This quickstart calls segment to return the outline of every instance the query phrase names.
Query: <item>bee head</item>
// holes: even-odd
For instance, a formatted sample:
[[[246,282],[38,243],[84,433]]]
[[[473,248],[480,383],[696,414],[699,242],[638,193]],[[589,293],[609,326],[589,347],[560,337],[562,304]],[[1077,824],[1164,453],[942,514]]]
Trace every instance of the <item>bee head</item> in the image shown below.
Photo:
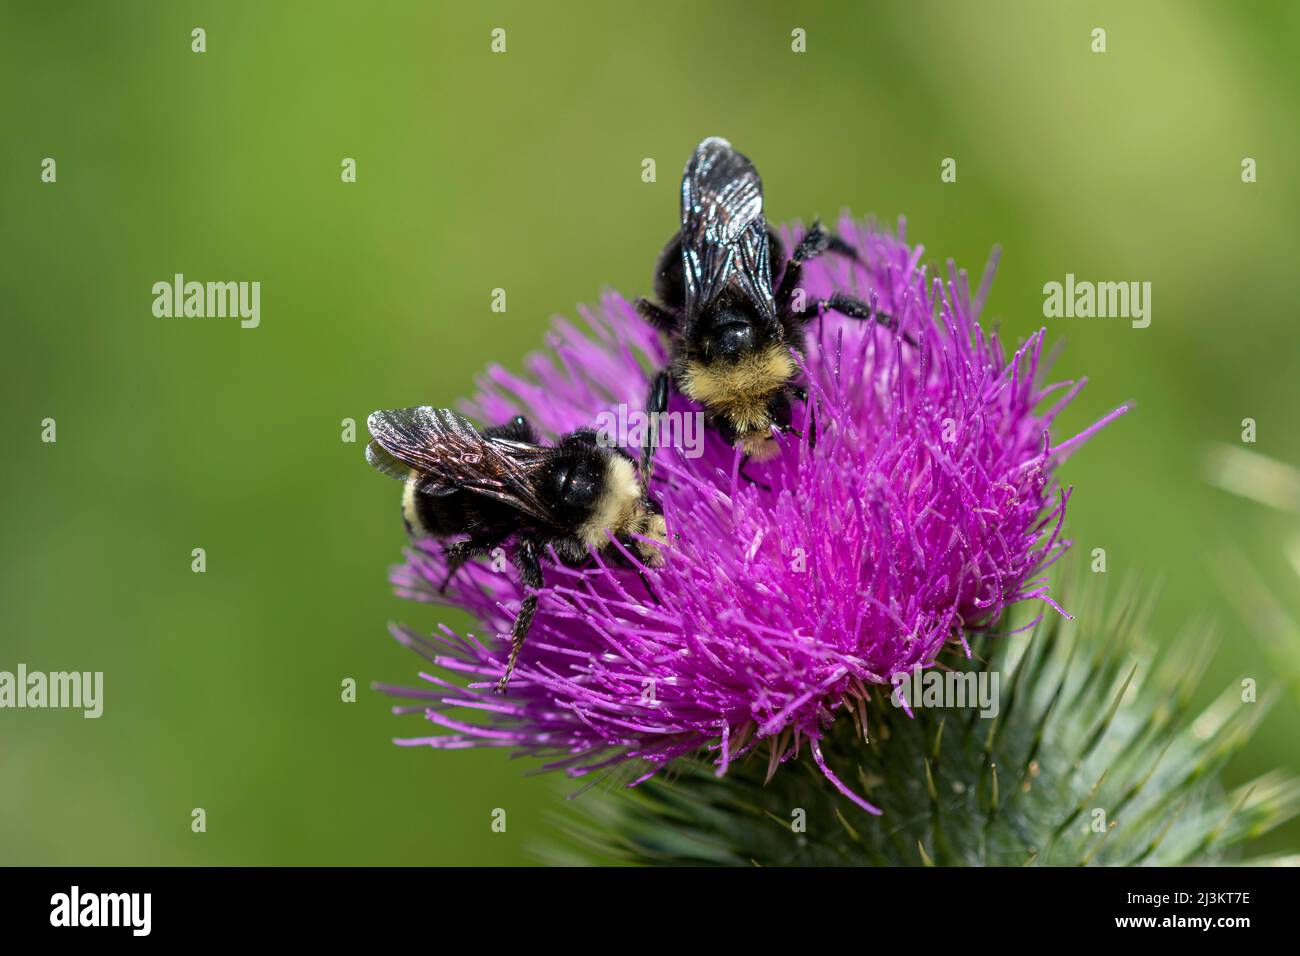
[[[546,497],[560,522],[567,528],[576,528],[588,520],[606,485],[607,454],[596,445],[594,433],[578,432],[565,437],[557,447],[556,457],[544,479]]]

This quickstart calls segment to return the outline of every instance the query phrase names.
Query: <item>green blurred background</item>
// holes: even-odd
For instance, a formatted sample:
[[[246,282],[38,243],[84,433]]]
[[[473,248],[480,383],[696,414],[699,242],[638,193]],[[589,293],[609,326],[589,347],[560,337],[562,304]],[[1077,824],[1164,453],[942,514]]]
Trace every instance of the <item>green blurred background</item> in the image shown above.
[[[1287,3],[1007,3],[695,3],[12,3],[0,6],[0,292],[3,296],[3,532],[0,547],[0,669],[105,671],[105,716],[93,721],[69,711],[0,711],[0,862],[57,864],[528,863],[563,789],[502,752],[437,753],[392,747],[390,737],[424,731],[419,717],[394,718],[370,681],[410,682],[423,662],[387,638],[386,622],[466,624],[458,615],[393,598],[385,579],[403,544],[396,488],[365,468],[361,446],[340,441],[340,420],[387,406],[454,403],[489,361],[517,367],[550,319],[610,287],[645,292],[654,256],[674,226],[681,164],[700,137],[724,134],[759,163],[773,220],[855,211],[908,217],[910,238],[978,273],[995,241],[1005,252],[989,308],[1012,341],[1042,325],[1042,284],[1065,277],[1152,282],[1153,324],[1141,331],[1118,319],[1051,320],[1053,338],[1067,340],[1057,376],[1093,378],[1063,426],[1073,430],[1126,398],[1138,405],[1065,468],[1078,549],[1107,548],[1110,575],[1162,582],[1157,634],[1175,642],[1189,622],[1216,620],[1223,636],[1203,697],[1250,674],[1268,691],[1274,674],[1223,586],[1215,555],[1238,549],[1277,591],[1295,590],[1278,556],[1283,526],[1275,515],[1209,487],[1200,468],[1207,443],[1239,443],[1242,418],[1258,420],[1259,452],[1298,462],[1296,306],[1300,7]],[[150,286],[179,272],[192,279],[261,281],[261,328],[241,331],[235,319],[155,319]],[[1229,771],[1233,783],[1280,764],[1297,768],[1297,703],[1286,699]],[[1294,824],[1259,847],[1294,850],[1300,835]],[[941,158],[957,158],[958,182],[940,183]],[[507,29],[507,53],[489,52],[491,28]],[[508,313],[489,311],[492,288],[508,290]],[[1242,184],[1242,157],[1258,160],[1258,183]],[[358,183],[340,182],[342,158],[357,159]],[[44,417],[57,419],[57,445],[39,441]],[[40,182],[42,158],[57,159],[57,184]],[[208,832],[191,833],[191,808],[206,808]],[[1092,54],[1090,31],[1107,29],[1108,53]],[[490,832],[494,807],[508,809],[508,832]],[[358,702],[339,701],[343,678],[357,679]],[[207,53],[191,53],[192,28],[207,30]],[[190,572],[194,547],[207,549],[207,573]],[[807,53],[791,52],[793,28],[807,30]],[[657,160],[658,182],[641,182],[644,157]]]

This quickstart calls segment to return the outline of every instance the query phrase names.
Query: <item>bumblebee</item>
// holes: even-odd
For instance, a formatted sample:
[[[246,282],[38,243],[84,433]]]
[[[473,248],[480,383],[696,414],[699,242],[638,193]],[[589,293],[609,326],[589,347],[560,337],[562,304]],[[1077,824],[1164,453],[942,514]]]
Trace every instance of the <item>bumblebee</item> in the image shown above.
[[[798,369],[792,352],[803,354],[806,323],[826,308],[856,319],[871,319],[893,328],[893,319],[859,299],[837,292],[827,299],[798,306],[802,264],[829,251],[857,260],[856,251],[815,222],[786,260],[780,238],[764,221],[762,182],[752,162],[723,139],[714,137],[700,142],[686,166],[681,185],[681,226],[660,255],[653,284],[657,302],[642,298],[635,303],[639,313],[670,338],[672,362],[655,377],[647,404],[650,414],[666,411],[671,387],[703,406],[708,419],[729,443],[740,445],[748,459],[763,460],[779,452],[772,430],[791,431],[791,398],[806,399],[805,392],[795,384]],[[652,439],[644,449],[644,470],[647,475],[656,441]]]
[[[423,406],[371,413],[367,421],[372,438],[365,452],[371,466],[403,482],[402,516],[412,538],[431,537],[446,541],[447,570],[442,591],[465,562],[509,543],[526,592],[511,630],[511,653],[496,691],[504,692],[537,609],[536,590],[543,586],[542,559],[549,549],[566,565],[583,566],[598,552],[614,563],[635,567],[650,595],[654,594],[641,569],[610,544],[616,539],[645,566],[656,567],[664,562],[658,545],[667,543],[665,521],[657,505],[647,495],[633,459],[621,450],[602,446],[593,430],[580,430],[564,436],[554,445],[542,445],[524,416],[481,432],[466,418],[448,409]]]

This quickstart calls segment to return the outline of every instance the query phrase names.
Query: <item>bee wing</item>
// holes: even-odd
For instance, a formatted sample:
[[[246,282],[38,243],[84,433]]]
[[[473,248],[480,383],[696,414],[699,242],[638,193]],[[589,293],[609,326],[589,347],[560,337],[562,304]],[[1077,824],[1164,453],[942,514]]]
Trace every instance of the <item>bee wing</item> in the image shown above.
[[[379,471],[404,481],[416,474],[418,491],[440,496],[464,489],[499,500],[545,523],[555,524],[554,515],[537,494],[537,476],[553,456],[553,449],[544,446],[480,433],[468,419],[448,409],[421,406],[375,412],[366,421],[373,439],[366,448],[367,461]]]
[[[762,182],[752,162],[723,139],[715,137],[702,141],[687,164],[682,183],[682,242],[687,314],[694,315],[731,283],[739,287],[764,315],[775,316],[766,224],[763,214]]]

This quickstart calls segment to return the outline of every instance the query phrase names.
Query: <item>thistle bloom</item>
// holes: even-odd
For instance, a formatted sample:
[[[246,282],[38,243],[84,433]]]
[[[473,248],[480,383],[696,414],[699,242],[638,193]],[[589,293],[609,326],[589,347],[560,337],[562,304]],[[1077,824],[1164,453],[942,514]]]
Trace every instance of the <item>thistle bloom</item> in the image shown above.
[[[896,235],[846,217],[838,233],[858,251],[862,263],[831,254],[806,264],[802,286],[810,303],[842,288],[897,319],[898,330],[828,312],[811,322],[802,373],[810,400],[795,406],[795,433],[780,437],[781,455],[740,469],[740,455],[711,430],[701,448],[661,447],[656,452],[652,493],[661,501],[672,542],[664,568],[647,572],[655,593],[648,594],[635,571],[601,562],[580,570],[548,562],[535,620],[506,697],[492,693],[509,653],[508,633],[523,592],[514,570],[500,561],[467,566],[440,597],[445,564],[438,542],[419,542],[393,574],[400,595],[462,607],[483,624],[486,637],[441,628],[428,638],[400,625],[393,634],[441,668],[416,689],[383,686],[441,729],[398,743],[448,749],[496,745],[535,755],[575,776],[625,762],[634,763],[633,783],[646,779],[679,755],[710,752],[720,775],[738,758],[764,747],[770,773],[805,747],[831,783],[865,809],[876,810],[840,780],[823,755],[819,741],[836,718],[866,724],[872,688],[888,687],[894,675],[933,665],[945,647],[967,651],[967,635],[994,622],[1013,603],[1033,598],[1055,609],[1043,573],[1069,546],[1060,534],[1069,492],[1052,477],[1056,464],[1125,408],[1117,409],[1080,434],[1054,445],[1048,428],[1084,382],[1042,384],[1044,330],[1036,332],[1007,359],[998,338],[977,323],[996,260],[974,295],[950,262],[946,279],[928,276],[900,223]],[[581,310],[587,330],[557,319],[546,352],[526,359],[527,377],[493,366],[465,411],[487,426],[521,413],[552,436],[592,425],[602,415],[643,409],[652,375],[669,357],[659,335],[626,300],[610,292],[597,310]],[[669,412],[696,412],[691,402],[674,394]],[[802,230],[786,228],[789,249]]]

